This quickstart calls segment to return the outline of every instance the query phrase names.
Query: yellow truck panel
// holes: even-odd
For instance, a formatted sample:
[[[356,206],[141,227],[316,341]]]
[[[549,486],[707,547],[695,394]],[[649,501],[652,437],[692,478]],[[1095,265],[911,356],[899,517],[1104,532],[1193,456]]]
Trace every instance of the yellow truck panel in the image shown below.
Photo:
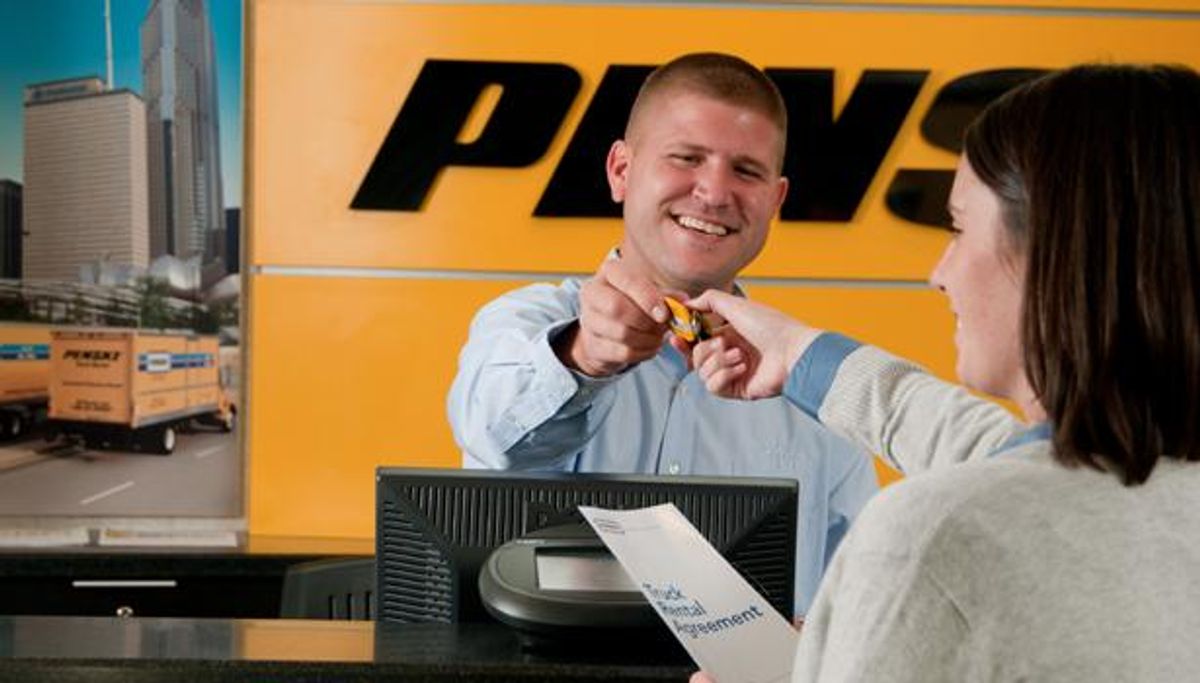
[[[131,350],[129,333],[108,331],[56,331],[51,334],[51,374],[49,415],[51,419],[131,424],[130,382],[131,378],[130,363]]]
[[[218,406],[221,398],[219,386],[212,384],[205,386],[189,388],[187,394],[187,407],[192,408],[203,407],[207,407],[211,410]]]
[[[220,390],[222,401],[236,411],[237,407],[240,403],[240,379],[241,375],[240,352],[240,346],[220,346],[218,356],[218,371]]]
[[[188,382],[188,372],[185,363],[181,362],[188,349],[187,337],[136,334],[132,339],[134,356],[138,366],[133,378],[134,393],[138,396],[167,391],[185,389]]]
[[[63,330],[53,332],[51,344],[50,418],[62,421],[111,423],[135,429],[146,425],[218,412],[222,409],[217,365],[218,343],[216,337],[190,337],[180,334],[165,334],[131,330]]]
[[[215,410],[221,401],[220,370],[220,353],[217,337],[200,337],[187,340],[188,359],[186,371],[187,407],[195,409],[207,407],[209,411]]]
[[[45,325],[25,323],[1,322],[0,327],[0,405],[46,401],[48,394],[50,363],[49,359],[50,327]]]

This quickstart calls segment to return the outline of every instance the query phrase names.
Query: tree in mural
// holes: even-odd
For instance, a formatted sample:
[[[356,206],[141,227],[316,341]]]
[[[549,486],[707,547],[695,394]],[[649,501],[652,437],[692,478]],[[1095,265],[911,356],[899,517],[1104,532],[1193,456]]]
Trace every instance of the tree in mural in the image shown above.
[[[138,296],[138,327],[163,329],[173,327],[175,323],[174,316],[168,301],[170,291],[167,282],[147,276],[138,279],[135,289]]]
[[[11,296],[6,296],[0,299],[0,320],[19,321],[31,321],[35,319],[31,312],[27,302],[23,296],[19,294]]]
[[[237,326],[239,321],[238,301],[233,298],[211,302],[205,306],[196,306],[195,331],[204,334],[217,334],[221,327]]]

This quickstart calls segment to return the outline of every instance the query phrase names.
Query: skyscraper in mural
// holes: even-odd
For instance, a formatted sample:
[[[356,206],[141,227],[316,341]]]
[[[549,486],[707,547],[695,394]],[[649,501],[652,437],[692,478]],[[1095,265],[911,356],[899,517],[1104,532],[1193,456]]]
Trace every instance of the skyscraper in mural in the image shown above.
[[[141,48],[144,97],[147,111],[151,259],[167,253],[182,259],[200,256],[206,264],[222,256],[221,241],[213,236],[224,233],[224,210],[220,169],[217,81],[212,32],[203,0],[152,0],[141,26]]]
[[[0,179],[0,278],[14,279],[22,277],[23,231],[22,185],[10,179]]]
[[[97,261],[143,268],[148,266],[147,169],[145,108],[141,97],[127,89],[107,90],[103,81],[95,76],[28,85],[24,92],[24,161],[22,277],[31,280],[79,281],[82,267]]]

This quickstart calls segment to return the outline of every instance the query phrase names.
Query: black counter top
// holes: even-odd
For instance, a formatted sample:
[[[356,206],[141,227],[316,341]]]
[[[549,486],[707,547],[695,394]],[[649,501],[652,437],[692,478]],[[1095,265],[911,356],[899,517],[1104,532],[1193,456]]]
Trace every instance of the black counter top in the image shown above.
[[[533,651],[523,646],[513,631],[499,624],[388,624],[294,620],[253,620],[0,616],[0,681],[40,681],[59,682],[109,680],[132,681],[306,681],[310,680],[483,681],[685,681],[695,668],[670,642],[660,650],[619,643],[568,650],[545,646]]]
[[[279,575],[289,566],[298,562],[321,559],[321,556],[300,556],[262,555],[249,558],[243,555],[216,554],[211,551],[203,553],[186,553],[176,550],[169,553],[118,553],[108,552],[82,553],[0,554],[0,578],[57,576],[79,578],[86,578],[101,574],[107,577],[136,577],[186,573],[190,575],[249,576]]]
[[[368,540],[250,537],[241,546],[228,548],[164,546],[79,546],[44,548],[0,548],[0,577],[37,577],[50,575],[74,577],[85,577],[100,573],[109,576],[135,576],[176,573],[186,573],[191,575],[254,576],[279,574],[289,566],[301,562],[332,557],[364,557],[373,555],[373,544]]]

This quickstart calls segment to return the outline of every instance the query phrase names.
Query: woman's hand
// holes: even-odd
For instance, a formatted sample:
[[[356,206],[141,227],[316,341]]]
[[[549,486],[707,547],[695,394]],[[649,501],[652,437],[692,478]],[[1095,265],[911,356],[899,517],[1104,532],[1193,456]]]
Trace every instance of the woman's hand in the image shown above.
[[[793,365],[821,331],[807,326],[772,308],[724,292],[710,290],[686,304],[697,311],[716,314],[727,323],[717,330],[712,338],[697,344],[692,350],[692,365],[711,393],[727,398],[758,399],[779,395]]]

